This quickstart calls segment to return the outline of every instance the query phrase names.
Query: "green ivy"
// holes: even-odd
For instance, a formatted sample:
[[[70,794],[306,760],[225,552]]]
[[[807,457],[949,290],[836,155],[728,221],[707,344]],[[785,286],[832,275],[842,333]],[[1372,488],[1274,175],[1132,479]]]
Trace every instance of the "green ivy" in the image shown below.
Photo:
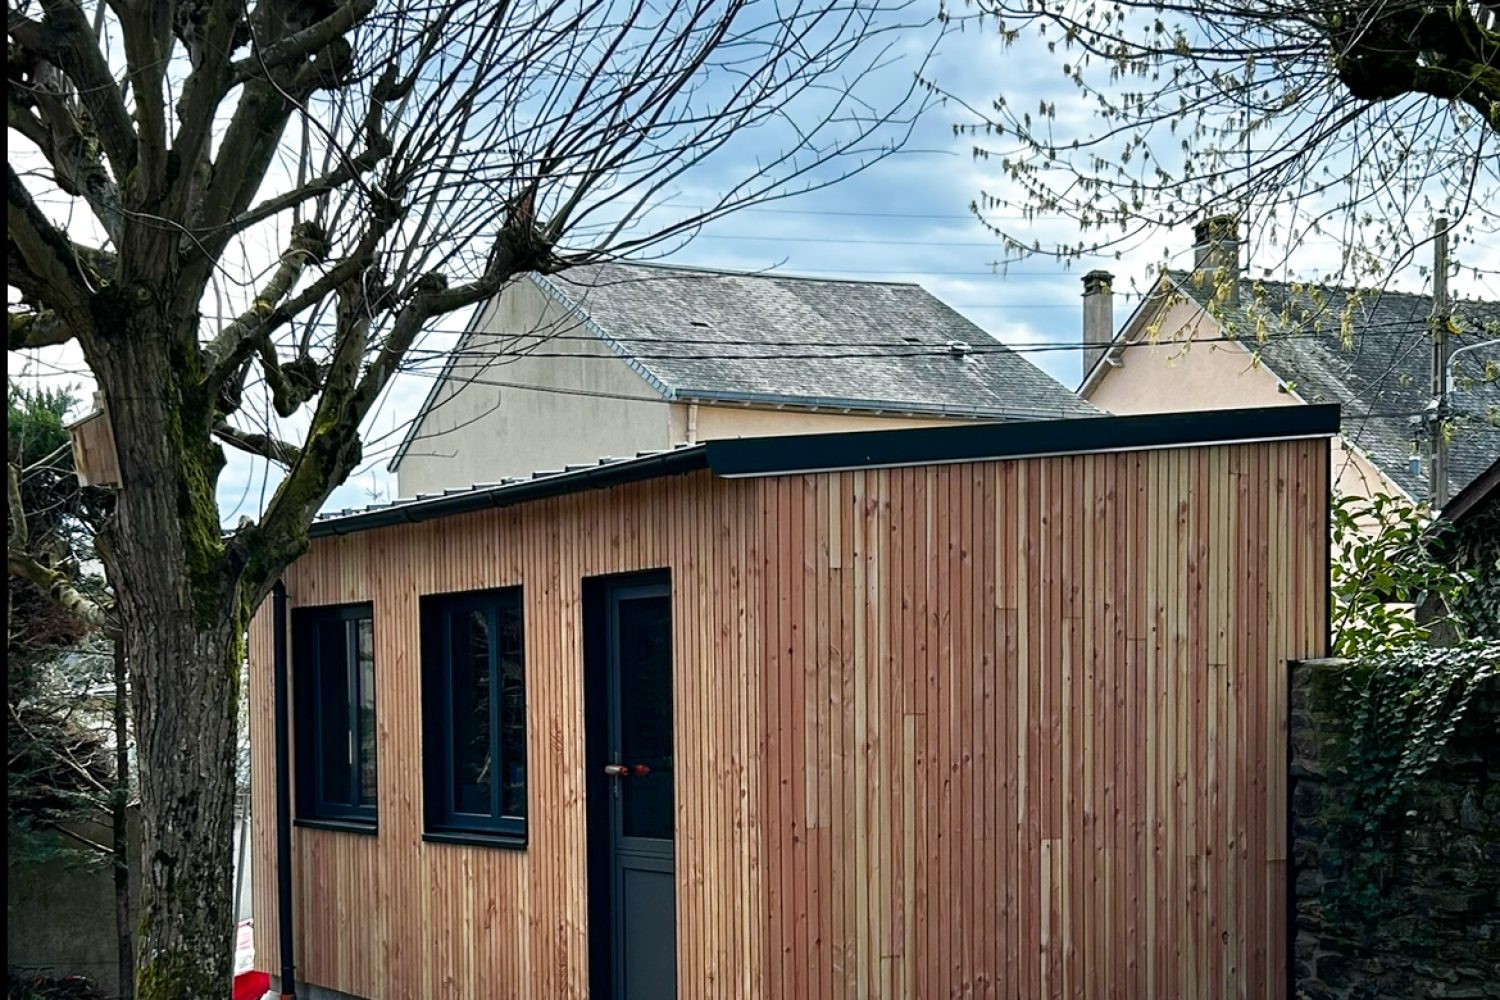
[[[1342,677],[1339,693],[1350,723],[1345,766],[1348,782],[1346,798],[1330,826],[1333,839],[1344,859],[1343,877],[1329,884],[1328,900],[1345,919],[1369,926],[1384,916],[1385,887],[1400,856],[1401,835],[1408,820],[1415,816],[1410,797],[1419,780],[1439,761],[1465,715],[1476,690],[1500,671],[1500,640],[1472,640],[1455,646],[1438,647],[1416,644],[1386,652],[1350,667]]]
[[[1459,635],[1467,634],[1466,625],[1449,610],[1461,607],[1474,583],[1473,574],[1441,557],[1442,527],[1434,525],[1426,508],[1397,497],[1378,495],[1370,498],[1347,496],[1334,502],[1331,521],[1332,555],[1330,570],[1335,655],[1360,660],[1428,640],[1437,626],[1447,624]],[[1432,613],[1428,618],[1418,613],[1423,607]]]

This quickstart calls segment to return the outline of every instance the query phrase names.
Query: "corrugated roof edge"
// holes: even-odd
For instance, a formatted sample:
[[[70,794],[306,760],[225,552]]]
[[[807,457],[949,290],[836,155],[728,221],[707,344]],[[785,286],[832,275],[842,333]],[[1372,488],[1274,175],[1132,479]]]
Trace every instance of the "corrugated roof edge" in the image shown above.
[[[325,537],[427,520],[706,469],[725,478],[798,474],[820,471],[951,463],[1332,436],[1339,431],[1339,406],[1328,404],[973,425],[949,427],[718,440],[671,451],[612,461],[516,481],[314,520],[308,536]]]
[[[376,528],[423,521],[593,489],[604,488],[707,468],[706,447],[699,445],[599,464],[430,498],[395,502],[386,506],[345,515],[319,518],[309,526],[309,538],[340,535]]]

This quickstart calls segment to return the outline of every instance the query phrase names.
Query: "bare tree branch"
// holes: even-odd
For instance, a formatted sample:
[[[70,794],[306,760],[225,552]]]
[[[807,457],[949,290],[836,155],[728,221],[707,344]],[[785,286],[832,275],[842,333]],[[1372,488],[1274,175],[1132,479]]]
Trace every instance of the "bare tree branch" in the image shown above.
[[[118,245],[122,235],[123,213],[118,188],[97,153],[96,144],[89,138],[64,96],[39,85],[27,93],[14,87],[7,90],[8,126],[17,130],[41,150],[53,168],[55,181],[64,192],[84,199],[113,242]]]
[[[78,330],[86,329],[91,321],[88,302],[98,278],[87,273],[72,243],[45,218],[13,167],[8,163],[8,282],[27,295],[31,295]]]
[[[51,311],[32,311],[13,309],[8,311],[8,350],[16,351],[59,345],[75,339],[75,333]]]
[[[56,66],[63,71],[75,86],[79,100],[88,111],[115,176],[126,177],[134,166],[136,157],[136,136],[133,124],[111,70],[79,5],[73,0],[47,0],[42,4],[45,19],[39,23],[8,7],[8,34],[23,50]]]
[[[104,555],[116,588],[136,713],[145,845],[138,978],[166,996],[208,995],[229,976],[221,942],[228,904],[202,887],[225,885],[224,813],[228,809],[238,635],[256,602],[305,546],[318,509],[361,463],[367,425],[414,345],[450,312],[482,303],[519,275],[680,244],[705,223],[747,205],[822,187],[878,161],[902,144],[925,100],[908,72],[871,98],[855,91],[913,45],[904,0],[801,5],[767,0],[537,0],[534,4],[480,0],[183,0],[169,4],[107,0],[96,39],[75,0],[43,0],[41,23],[12,11],[13,78],[26,86],[10,105],[10,132],[41,150],[52,170],[11,169],[7,279],[22,301],[11,309],[11,344],[51,343],[73,330],[109,407],[122,482]],[[227,446],[286,468],[263,510],[225,539],[217,496]],[[76,202],[101,218],[110,236],[109,252],[80,247],[48,219]],[[11,569],[86,611],[59,569],[12,547]],[[664,208],[669,194],[700,182],[721,193],[698,210]],[[739,147],[724,163],[735,175],[696,175],[706,163]],[[115,77],[128,82],[129,114]]]
[[[288,35],[273,44],[233,63],[233,78],[238,83],[248,82],[296,60],[319,53],[370,15],[375,8],[375,0],[342,0],[329,15],[301,30]]]
[[[1009,46],[1025,38],[1042,43],[1056,63],[1058,88],[1038,104],[1001,98],[978,106],[945,92],[975,117],[959,129],[975,137],[974,158],[995,168],[998,180],[971,205],[976,216],[1001,239],[1009,255],[1111,255],[1151,243],[1161,230],[1216,212],[1236,216],[1251,230],[1252,255],[1265,272],[1286,265],[1290,249],[1338,236],[1338,265],[1318,280],[1350,285],[1390,279],[1428,239],[1432,217],[1448,213],[1474,240],[1488,239],[1496,227],[1494,144],[1500,137],[1500,51],[1493,3],[1416,0],[1375,4],[1336,0],[1207,0],[1197,3],[1125,0],[1105,5],[977,0],[973,20]],[[1035,241],[1036,221],[1066,219],[1073,235],[1050,244]],[[990,213],[1015,210],[1025,225],[1012,225]]]
[[[300,449],[296,446],[268,435],[240,430],[222,421],[214,427],[215,436],[234,447],[247,453],[287,467],[294,465],[300,455]]]
[[[67,572],[45,563],[18,546],[13,536],[8,549],[9,575],[27,580],[33,584],[57,606],[89,625],[105,630],[112,629],[111,617],[104,608],[77,588],[75,580]],[[15,488],[12,481],[11,493],[14,501]],[[13,513],[12,524],[17,520]]]

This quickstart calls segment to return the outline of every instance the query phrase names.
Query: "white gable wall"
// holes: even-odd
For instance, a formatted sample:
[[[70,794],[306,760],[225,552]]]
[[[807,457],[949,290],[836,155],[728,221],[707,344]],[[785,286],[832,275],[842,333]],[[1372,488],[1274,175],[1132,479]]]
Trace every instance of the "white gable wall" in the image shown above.
[[[711,439],[905,428],[967,422],[964,418],[891,415],[669,402],[605,342],[588,331],[570,312],[528,280],[509,286],[479,317],[396,469],[398,494],[407,497],[585,463]],[[521,346],[536,348],[531,357],[484,357],[485,347],[514,354]],[[544,343],[508,339],[522,332],[556,335]]]
[[[667,448],[670,443],[670,405],[606,344],[588,333],[568,312],[529,281],[517,281],[488,304],[464,344],[449,378],[439,389],[397,469],[398,490],[401,497],[482,483],[640,451]],[[487,345],[493,351],[515,352],[519,346],[534,348],[538,355],[568,354],[574,357],[481,357]],[[498,334],[539,333],[562,335],[539,345],[532,337],[518,343]]]

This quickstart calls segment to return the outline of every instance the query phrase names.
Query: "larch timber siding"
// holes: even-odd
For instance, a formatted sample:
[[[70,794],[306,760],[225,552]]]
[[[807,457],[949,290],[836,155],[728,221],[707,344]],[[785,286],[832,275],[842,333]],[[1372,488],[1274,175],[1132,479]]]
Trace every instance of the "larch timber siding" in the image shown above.
[[[293,836],[297,970],[308,982],[374,998],[585,997],[589,985],[580,581],[594,575],[669,566],[673,592],[679,991],[682,997],[1257,997],[1286,996],[1286,661],[1325,652],[1328,440],[1311,439],[728,480],[704,472],[316,541],[285,577],[293,606],[372,600],[377,654],[379,833],[371,836],[297,827]],[[523,583],[529,732],[529,845],[522,851],[422,841],[418,595]],[[257,967],[277,970],[270,603],[252,625],[251,717]]]

